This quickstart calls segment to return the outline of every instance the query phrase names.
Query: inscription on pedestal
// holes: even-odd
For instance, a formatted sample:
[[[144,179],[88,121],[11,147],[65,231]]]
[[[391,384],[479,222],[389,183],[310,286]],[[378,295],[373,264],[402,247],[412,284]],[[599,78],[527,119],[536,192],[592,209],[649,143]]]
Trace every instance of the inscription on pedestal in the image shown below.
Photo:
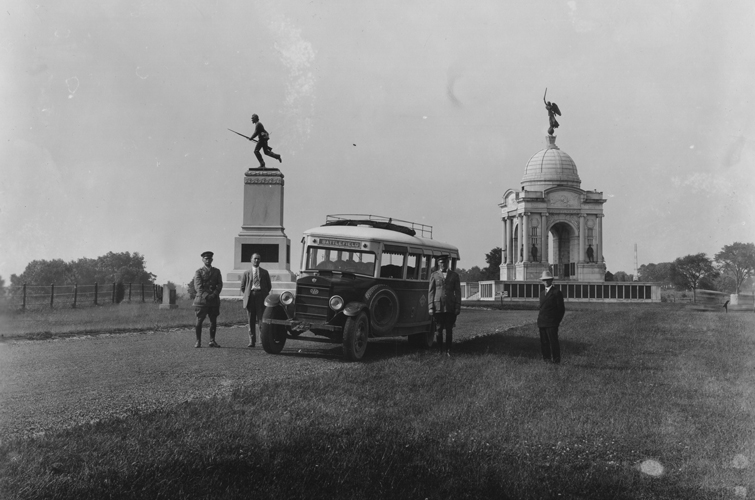
[[[245,184],[279,184],[283,185],[284,183],[282,178],[278,177],[247,177],[243,180]]]

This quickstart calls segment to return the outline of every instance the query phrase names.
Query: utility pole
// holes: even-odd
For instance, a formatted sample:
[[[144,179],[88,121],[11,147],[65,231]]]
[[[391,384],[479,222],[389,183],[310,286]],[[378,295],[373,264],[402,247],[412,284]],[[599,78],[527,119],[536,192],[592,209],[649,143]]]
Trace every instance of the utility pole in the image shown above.
[[[637,245],[635,242],[634,247],[634,272],[633,281],[638,281],[638,264],[637,249]]]

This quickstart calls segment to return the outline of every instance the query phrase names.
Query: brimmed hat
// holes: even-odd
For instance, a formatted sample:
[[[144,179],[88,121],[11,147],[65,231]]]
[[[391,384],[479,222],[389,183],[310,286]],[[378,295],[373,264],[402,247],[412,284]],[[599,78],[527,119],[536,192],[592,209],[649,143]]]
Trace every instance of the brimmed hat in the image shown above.
[[[215,254],[211,251],[206,251],[201,254],[201,257],[211,257],[211,259],[214,255]]]
[[[544,270],[540,278],[540,280],[553,280],[554,278],[550,271]]]
[[[440,262],[441,261],[447,261],[449,260],[449,256],[447,255],[441,255],[437,257],[436,260]]]

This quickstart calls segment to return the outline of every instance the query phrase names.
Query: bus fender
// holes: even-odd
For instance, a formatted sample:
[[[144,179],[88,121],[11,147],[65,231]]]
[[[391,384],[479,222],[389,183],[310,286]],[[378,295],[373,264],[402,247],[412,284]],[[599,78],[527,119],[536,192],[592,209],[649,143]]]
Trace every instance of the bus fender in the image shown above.
[[[265,299],[263,304],[267,307],[271,307],[282,306],[281,302],[280,301],[280,294],[274,293],[270,293]]]
[[[349,302],[345,307],[343,311],[344,315],[349,317],[353,317],[357,315],[361,311],[367,309],[367,304],[362,302]]]

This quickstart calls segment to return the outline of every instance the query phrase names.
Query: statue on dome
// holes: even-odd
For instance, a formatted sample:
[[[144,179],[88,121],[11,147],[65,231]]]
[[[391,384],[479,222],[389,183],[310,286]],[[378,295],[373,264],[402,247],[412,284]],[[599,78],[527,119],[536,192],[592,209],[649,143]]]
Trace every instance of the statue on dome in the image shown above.
[[[553,137],[554,129],[559,127],[559,124],[556,119],[555,115],[561,116],[561,113],[556,103],[546,102],[547,88],[545,89],[544,100],[545,106],[548,113],[549,119],[549,125],[548,134]]]

